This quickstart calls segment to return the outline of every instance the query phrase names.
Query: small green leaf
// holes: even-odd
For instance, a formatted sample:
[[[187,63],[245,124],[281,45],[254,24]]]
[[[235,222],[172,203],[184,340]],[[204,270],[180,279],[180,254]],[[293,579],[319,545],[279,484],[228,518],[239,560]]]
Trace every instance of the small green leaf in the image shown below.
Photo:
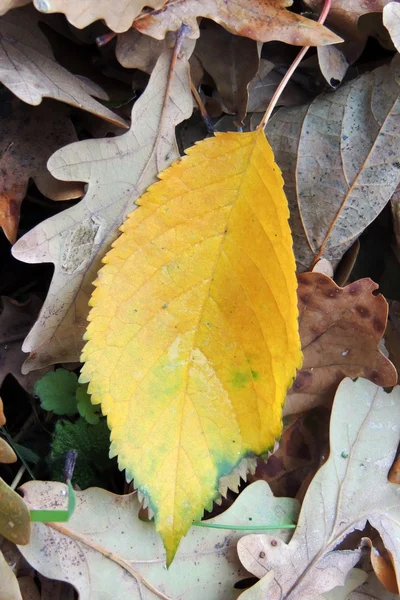
[[[79,386],[76,392],[77,407],[80,415],[90,424],[95,425],[99,423],[100,418],[102,415],[99,405],[92,405],[90,396],[87,391],[88,385],[84,384]]]
[[[35,393],[39,396],[41,405],[43,409],[53,412],[58,415],[70,416],[77,413],[77,402],[75,394],[78,386],[78,379],[76,374],[63,369],[58,369],[46,374],[36,382],[34,387]]]

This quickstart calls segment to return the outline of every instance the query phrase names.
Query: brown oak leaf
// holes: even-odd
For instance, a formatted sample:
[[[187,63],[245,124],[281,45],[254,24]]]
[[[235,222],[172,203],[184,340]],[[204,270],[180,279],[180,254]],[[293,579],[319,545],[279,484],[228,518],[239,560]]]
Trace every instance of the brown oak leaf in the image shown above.
[[[397,373],[395,367],[379,350],[378,346],[385,330],[389,306],[383,296],[372,294],[379,286],[367,277],[352,283],[343,288],[337,286],[332,279],[319,273],[303,273],[298,276],[299,327],[304,359],[302,368],[298,373],[293,385],[287,396],[284,411],[286,415],[303,411],[318,405],[330,405],[339,384],[345,377],[363,377],[381,386],[394,386],[397,382]]]
[[[33,178],[41,193],[54,200],[63,200],[76,198],[83,195],[83,184],[75,182],[62,182],[54,178],[46,168],[47,159],[58,149],[70,143],[78,140],[74,127],[68,117],[68,109],[63,105],[46,99],[36,108],[22,102],[16,98],[4,87],[0,93],[0,226],[11,243],[16,242],[21,204],[26,194],[29,178]]]

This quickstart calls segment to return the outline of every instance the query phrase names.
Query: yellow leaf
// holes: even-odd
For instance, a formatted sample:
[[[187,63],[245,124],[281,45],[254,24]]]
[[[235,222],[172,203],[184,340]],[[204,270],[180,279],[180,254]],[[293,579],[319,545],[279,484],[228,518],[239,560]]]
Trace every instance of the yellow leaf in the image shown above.
[[[267,452],[281,432],[281,406],[301,360],[297,320],[295,264],[283,180],[263,131],[247,133],[221,133],[190,148],[186,156],[159,175],[161,181],[151,186],[123,226],[123,233],[106,256],[92,298],[81,382],[88,382],[93,403],[100,403],[111,430],[112,454],[118,456],[120,466],[148,498],[171,563],[181,538],[218,496],[218,479],[231,472],[245,455]]]

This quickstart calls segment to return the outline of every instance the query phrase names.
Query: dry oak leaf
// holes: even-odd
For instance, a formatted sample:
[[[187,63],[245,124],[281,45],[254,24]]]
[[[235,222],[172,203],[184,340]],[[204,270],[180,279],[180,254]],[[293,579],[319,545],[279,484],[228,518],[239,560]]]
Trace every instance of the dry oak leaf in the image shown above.
[[[399,52],[400,50],[400,4],[397,2],[390,2],[383,8],[383,23],[389,32],[394,45]]]
[[[21,204],[26,194],[29,178],[32,177],[41,193],[52,200],[64,200],[83,196],[83,185],[75,182],[62,182],[54,178],[47,170],[46,163],[49,157],[58,149],[78,139],[74,127],[68,117],[68,109],[63,105],[46,99],[37,107],[32,107],[20,101],[3,87],[0,92],[0,225],[11,244],[16,241],[18,229]]]
[[[37,10],[45,14],[54,13],[63,13],[71,24],[77,28],[82,29],[98,20],[104,20],[111,30],[118,33],[125,32],[131,27],[134,20],[140,13],[144,7],[150,7],[154,9],[161,9],[165,4],[167,0],[118,0],[116,3],[109,0],[34,0],[34,5]]]
[[[260,59],[260,63],[258,71],[254,78],[250,82],[248,86],[248,93],[249,99],[247,109],[249,113],[256,112],[265,112],[269,103],[282,79],[282,75],[276,70],[274,63],[264,59]],[[287,106],[306,103],[309,99],[309,96],[305,90],[293,81],[289,81],[278,100],[278,106]]]
[[[332,401],[338,385],[345,377],[364,377],[381,386],[394,386],[397,382],[397,373],[395,367],[379,350],[379,344],[385,331],[389,306],[383,296],[372,294],[379,286],[367,277],[352,283],[343,288],[339,287],[328,277],[319,273],[303,273],[298,276],[299,329],[304,359],[302,368],[298,373],[293,385],[287,396],[284,410],[285,414],[300,412],[322,404],[329,405]]]
[[[30,0],[0,0],[0,16],[2,16],[10,10],[13,9],[18,8],[30,3],[32,1]]]
[[[100,404],[111,431],[111,455],[118,455],[119,466],[148,498],[170,563],[182,537],[218,496],[218,482],[249,454],[262,454],[272,447],[281,432],[281,406],[301,360],[298,331],[295,268],[283,180],[262,129],[248,133],[220,133],[186,150],[187,155],[159,175],[161,181],[153,185],[138,203],[140,208],[132,213],[122,227],[122,233],[106,256],[92,298],[80,381],[88,382],[93,404]]]
[[[367,380],[359,378],[355,383],[349,379],[343,380],[337,391],[333,407],[330,428],[330,457],[316,474],[309,487],[303,502],[296,530],[288,545],[272,536],[264,535],[249,535],[238,541],[238,554],[245,568],[259,578],[267,576],[267,595],[262,596],[271,600],[322,600],[322,594],[339,585],[343,585],[346,575],[359,559],[361,550],[334,550],[348,534],[356,530],[363,530],[367,522],[378,531],[386,548],[392,555],[397,578],[400,566],[400,486],[388,482],[387,474],[395,456],[400,436],[400,388],[396,387],[390,394]],[[242,595],[243,600],[257,600],[257,583],[253,595],[251,590]]]
[[[134,22],[132,26],[140,31],[157,39],[163,39],[168,31],[177,31],[183,23],[189,30],[186,34],[192,38],[198,38],[200,34],[197,17],[206,17],[220,24],[231,33],[250,38],[257,41],[264,42],[278,40],[291,44],[302,46],[308,45],[313,46],[324,45],[342,42],[341,38],[325,27],[312,20],[291,12],[285,9],[293,4],[292,0],[201,0],[169,0],[162,9],[141,14]]]
[[[183,542],[173,564],[166,570],[164,549],[152,523],[138,519],[140,504],[135,493],[119,496],[97,487],[76,492],[77,504],[74,513],[67,524],[33,524],[30,544],[20,549],[25,558],[40,572],[48,577],[71,582],[78,591],[80,600],[107,600],[115,595],[115,582],[118,582],[118,597],[133,600],[155,600],[159,598],[167,600],[234,600],[241,593],[233,587],[238,580],[248,577],[237,556],[237,540],[244,535],[244,531],[193,527]],[[244,490],[231,507],[222,514],[210,520],[209,524],[245,527],[250,524],[277,526],[292,523],[298,517],[298,502],[289,498],[275,498],[265,482],[257,482]],[[58,507],[65,498],[65,484],[36,481],[23,485],[24,499],[31,509],[50,509]],[[278,536],[288,542],[288,530],[278,530]]]
[[[7,562],[4,557],[3,553],[0,550],[0,598],[3,600],[23,600],[18,582],[16,577],[12,569]]]
[[[88,182],[88,190],[82,201],[73,207],[39,224],[16,243],[12,250],[14,257],[29,263],[50,262],[55,263],[55,271],[48,294],[38,319],[23,345],[23,352],[32,352],[22,369],[25,373],[54,363],[79,361],[83,344],[82,339],[87,324],[88,302],[93,288],[92,284],[101,265],[101,259],[118,233],[118,228],[135,206],[135,201],[156,179],[156,175],[179,156],[175,138],[175,126],[191,115],[193,103],[191,95],[186,55],[179,56],[169,86],[172,51],[167,49],[159,59],[145,91],[134,105],[132,112],[132,126],[129,132],[114,138],[80,141],[58,151],[47,163],[52,175],[63,180]]]
[[[394,193],[400,180],[400,138],[398,125],[400,82],[400,56],[396,57],[390,65],[386,65],[345,85],[334,93],[323,94],[306,106],[280,109],[267,126],[266,131],[278,164],[283,172],[291,216],[290,220],[294,242],[294,249],[299,271],[307,271],[322,257],[327,258],[335,267],[345,252],[381,211]]]
[[[118,35],[115,52],[116,57],[120,64],[126,68],[138,69],[151,75],[151,73],[160,55],[163,51],[165,47],[164,41],[157,40],[149,36],[143,34],[132,28],[127,31]]]
[[[207,21],[196,44],[194,54],[199,58],[204,69],[211,76],[215,83],[225,109],[225,112],[236,115],[238,123],[242,123],[247,111],[248,97],[248,84],[257,73],[259,65],[259,55],[256,41],[245,37],[234,35],[212,21]]]
[[[36,319],[40,310],[41,302],[36,296],[32,296],[27,302],[21,304],[7,297],[3,296],[1,297],[2,311],[0,315],[0,387],[8,374],[12,374],[15,378],[28,392],[32,393],[35,381],[43,375],[48,369],[44,370],[40,370],[28,375],[21,374],[21,368],[26,357],[21,349],[22,342],[32,326]]]
[[[6,419],[4,413],[4,409],[3,402],[1,398],[0,396],[0,427],[6,424]]]
[[[127,128],[125,121],[91,97],[92,95],[104,100],[108,99],[107,94],[97,85],[86,79],[79,78],[70,73],[56,62],[49,42],[39,28],[37,20],[37,13],[32,7],[26,7],[13,10],[0,19],[0,34],[1,38],[0,59],[0,81],[21,100],[32,105],[39,105],[44,97],[49,97],[87,111],[123,127]]]
[[[369,0],[365,1],[359,0],[332,0],[332,2],[326,22],[345,34],[352,38],[359,38],[360,32],[357,27],[358,19],[365,14],[375,12],[381,12],[385,6],[391,0]],[[316,12],[320,12],[324,4],[324,0],[304,0],[308,7]]]

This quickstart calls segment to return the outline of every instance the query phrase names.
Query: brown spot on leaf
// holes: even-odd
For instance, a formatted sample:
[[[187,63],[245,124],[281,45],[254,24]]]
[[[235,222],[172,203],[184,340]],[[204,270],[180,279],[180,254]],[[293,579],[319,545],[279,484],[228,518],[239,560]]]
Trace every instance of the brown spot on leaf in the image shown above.
[[[292,389],[297,392],[298,391],[303,391],[306,387],[310,385],[312,380],[312,373],[308,371],[299,371],[293,384],[293,385]]]
[[[370,316],[370,312],[365,306],[357,305],[355,308],[355,309],[359,315],[363,318],[369,318]]]
[[[382,334],[383,333],[385,328],[385,324],[379,317],[375,316],[373,318],[373,326],[375,330],[376,331]]]

